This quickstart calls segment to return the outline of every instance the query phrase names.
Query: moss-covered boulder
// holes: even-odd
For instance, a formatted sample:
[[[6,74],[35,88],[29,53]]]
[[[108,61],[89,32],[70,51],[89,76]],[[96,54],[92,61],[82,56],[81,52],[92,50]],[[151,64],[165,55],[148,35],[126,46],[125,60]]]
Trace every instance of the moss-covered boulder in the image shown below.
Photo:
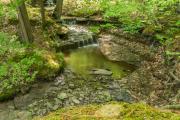
[[[106,103],[108,104],[95,105],[91,105],[74,107],[64,108],[57,111],[53,112],[48,115],[44,117],[35,118],[34,120],[62,120],[66,119],[71,120],[145,120],[143,119],[149,120],[153,119],[154,120],[178,120],[180,119],[180,115],[154,108],[142,103],[131,104],[127,103]]]
[[[54,77],[61,69],[62,67],[63,69],[64,64],[63,55],[60,53],[54,53],[49,51],[43,50],[45,51],[36,52],[36,54],[37,60],[38,58],[41,63],[39,64],[35,64],[33,67],[38,70],[37,77],[40,78],[46,79],[49,78]]]

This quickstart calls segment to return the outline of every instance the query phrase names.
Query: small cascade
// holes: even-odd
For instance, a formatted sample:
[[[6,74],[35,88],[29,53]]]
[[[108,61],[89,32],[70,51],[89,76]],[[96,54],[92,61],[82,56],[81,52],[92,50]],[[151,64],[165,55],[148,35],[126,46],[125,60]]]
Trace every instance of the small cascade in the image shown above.
[[[98,43],[97,42],[97,40],[95,34],[88,30],[88,28],[83,26],[77,25],[67,25],[67,26],[69,30],[69,31],[68,35],[66,39],[63,39],[62,43],[60,47],[61,50],[63,51],[69,49],[73,49],[89,45],[94,44]],[[72,24],[74,24],[73,22]]]
[[[67,25],[76,25],[77,23],[77,21],[75,20],[66,20],[62,19],[61,22],[62,24]]]

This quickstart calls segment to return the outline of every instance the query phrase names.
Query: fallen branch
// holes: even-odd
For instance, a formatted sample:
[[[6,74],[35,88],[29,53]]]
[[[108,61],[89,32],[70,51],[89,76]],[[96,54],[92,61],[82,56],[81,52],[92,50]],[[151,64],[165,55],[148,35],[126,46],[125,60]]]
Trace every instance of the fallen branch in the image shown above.
[[[172,73],[174,72],[169,72],[172,78],[173,76],[174,80],[178,82],[179,83],[180,83],[180,79],[176,76]]]

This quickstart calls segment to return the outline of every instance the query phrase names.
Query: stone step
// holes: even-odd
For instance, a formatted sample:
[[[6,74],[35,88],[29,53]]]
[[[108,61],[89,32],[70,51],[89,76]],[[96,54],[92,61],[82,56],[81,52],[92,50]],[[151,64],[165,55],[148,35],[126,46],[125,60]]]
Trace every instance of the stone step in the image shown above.
[[[97,39],[89,39],[89,40],[75,41],[76,42],[68,41],[63,41],[67,43],[62,44],[58,49],[62,51],[65,51],[71,49],[76,49],[76,48],[85,46],[97,43]]]

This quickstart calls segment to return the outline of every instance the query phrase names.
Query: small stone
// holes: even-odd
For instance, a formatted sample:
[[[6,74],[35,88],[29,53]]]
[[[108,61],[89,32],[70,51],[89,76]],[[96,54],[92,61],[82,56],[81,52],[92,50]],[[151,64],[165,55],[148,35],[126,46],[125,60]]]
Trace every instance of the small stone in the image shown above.
[[[111,118],[119,116],[120,110],[122,107],[121,105],[109,104],[110,105],[105,105],[100,108],[100,109],[95,112],[95,116],[100,117],[108,117],[110,118],[113,117]]]
[[[8,106],[9,109],[14,110],[16,108],[13,106]]]
[[[41,113],[43,115],[47,113],[47,110],[45,109],[43,109]]]
[[[84,97],[84,94],[80,94],[80,97]]]
[[[76,104],[80,104],[80,101],[78,99],[74,98],[71,100]]]
[[[70,89],[71,88],[74,88],[75,86],[75,85],[71,83],[72,84],[69,84]]]
[[[61,85],[65,85],[65,82],[62,82]]]
[[[56,102],[59,102],[60,100],[56,98],[54,98],[55,103]]]
[[[46,103],[47,108],[52,109],[53,107],[51,103],[49,102]]]
[[[95,75],[104,75],[111,76],[113,73],[111,71],[104,69],[93,69],[90,73],[90,74]]]
[[[59,105],[54,105],[56,106],[53,106],[52,110],[57,110],[59,107]]]
[[[68,95],[65,93],[60,93],[60,95],[59,93],[57,97],[62,100],[66,99],[67,97],[68,99]]]
[[[83,100],[83,98],[79,98],[79,100]]]
[[[116,92],[113,96],[115,96],[115,99],[118,101],[131,102],[133,101],[133,99],[129,92],[130,91],[128,91],[124,89],[121,90]]]
[[[18,112],[17,112],[16,116],[17,114],[18,118],[21,118],[18,120],[28,120],[32,119],[32,115],[31,112],[25,111],[20,111]]]

